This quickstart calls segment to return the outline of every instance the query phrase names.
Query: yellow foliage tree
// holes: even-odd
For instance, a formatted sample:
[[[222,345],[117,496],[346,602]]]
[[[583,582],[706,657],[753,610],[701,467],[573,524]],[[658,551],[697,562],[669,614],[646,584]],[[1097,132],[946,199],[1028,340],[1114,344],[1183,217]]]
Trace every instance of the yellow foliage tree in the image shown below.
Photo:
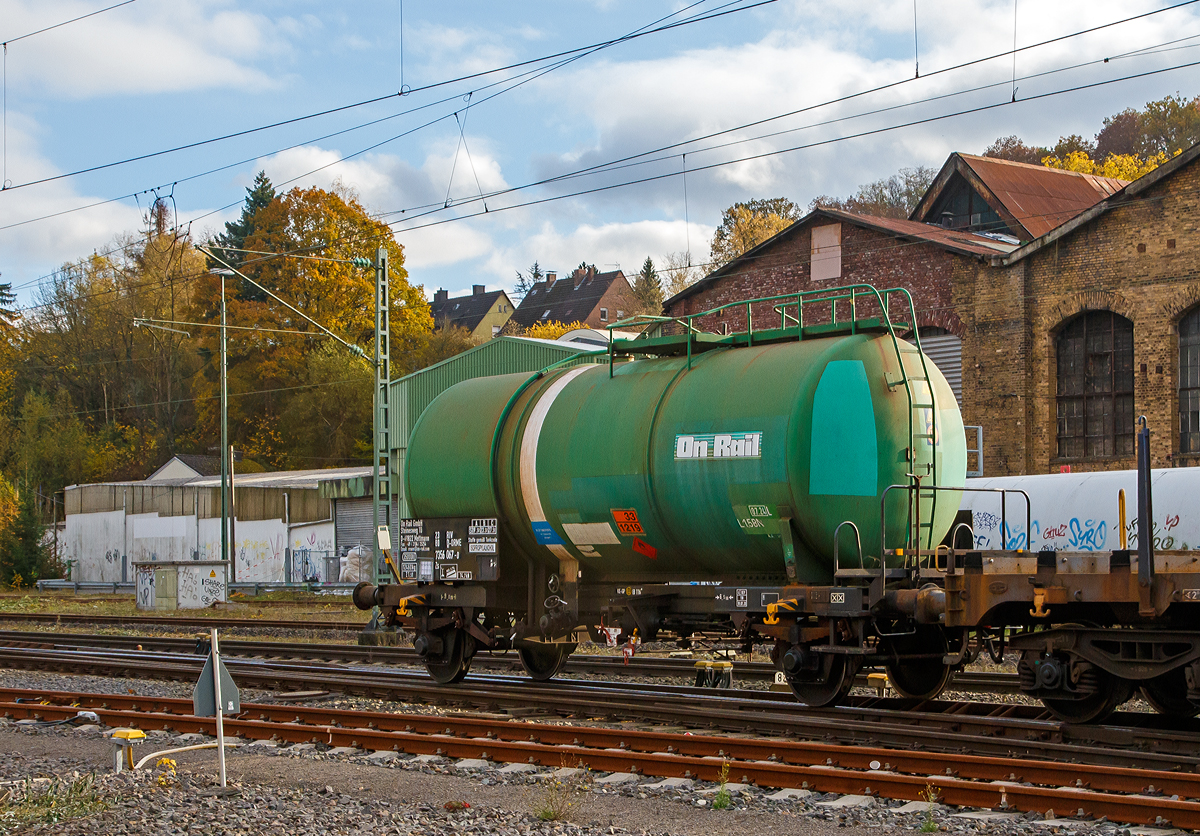
[[[1045,167],[1132,181],[1155,169],[1168,160],[1168,156],[1161,152],[1143,159],[1136,154],[1109,154],[1100,164],[1093,160],[1083,151],[1073,151],[1061,157],[1052,155],[1043,158],[1042,163]]]
[[[584,322],[576,321],[568,324],[564,324],[558,321],[550,321],[542,323],[536,323],[525,330],[521,336],[538,339],[554,340],[571,331],[588,327]]]
[[[262,329],[232,331],[228,338],[229,416],[232,442],[249,457],[275,469],[345,464],[356,448],[351,439],[370,439],[370,389],[351,389],[368,404],[339,402],[340,417],[331,416],[332,404],[318,408],[309,402],[312,398],[351,398],[338,387],[359,379],[350,362],[370,369],[358,357],[325,365],[338,368],[339,379],[313,380],[313,355],[326,341],[313,325],[266,296],[263,292],[235,277],[225,282],[229,324]],[[296,258],[246,258],[241,270],[332,331],[371,354],[374,328],[375,271],[347,263],[357,255],[372,259],[381,244],[389,253],[391,356],[398,360],[433,327],[428,304],[420,288],[408,283],[402,248],[386,225],[372,218],[350,190],[337,186],[331,190],[297,188],[279,196],[255,215],[255,229],[244,241],[247,250],[318,255],[324,260]],[[197,438],[207,441],[219,434],[219,360],[219,332],[207,330],[201,337],[201,351],[210,360],[192,379],[197,402]],[[319,423],[337,423],[339,441],[335,452],[316,456],[311,440],[277,430],[284,414],[305,415]],[[193,316],[207,322],[220,321],[220,277],[205,275],[196,280]],[[289,412],[293,400],[302,402]]]
[[[714,269],[730,261],[782,231],[792,224],[796,218],[789,214],[773,211],[769,208],[739,203],[727,209],[711,243],[711,261]],[[765,204],[769,201],[757,201]]]

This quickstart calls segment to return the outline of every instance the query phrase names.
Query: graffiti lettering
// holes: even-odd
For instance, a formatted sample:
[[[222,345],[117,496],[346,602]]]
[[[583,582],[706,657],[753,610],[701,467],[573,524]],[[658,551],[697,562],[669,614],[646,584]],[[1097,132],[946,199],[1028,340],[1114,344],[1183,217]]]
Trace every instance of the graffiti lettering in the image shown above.
[[[1104,548],[1107,536],[1107,520],[1095,521],[1090,519],[1081,524],[1077,517],[1072,519],[1069,524],[1070,536],[1068,543],[1072,548],[1085,551],[1094,551]]]
[[[1155,550],[1170,550],[1175,548],[1177,542],[1173,536],[1163,536],[1158,525],[1155,521],[1152,525],[1152,545]],[[1127,522],[1127,533],[1128,547],[1135,550],[1138,546],[1138,531],[1137,518]],[[1174,517],[1175,524],[1178,525],[1178,517]]]
[[[1068,525],[1064,523],[1054,527],[1046,529],[1042,536],[1047,540],[1064,537],[1066,537],[1068,533]]]
[[[1027,533],[1023,527],[1015,531],[1007,522],[1004,525],[1004,540],[1006,549],[1023,549],[1028,547],[1027,540]]]

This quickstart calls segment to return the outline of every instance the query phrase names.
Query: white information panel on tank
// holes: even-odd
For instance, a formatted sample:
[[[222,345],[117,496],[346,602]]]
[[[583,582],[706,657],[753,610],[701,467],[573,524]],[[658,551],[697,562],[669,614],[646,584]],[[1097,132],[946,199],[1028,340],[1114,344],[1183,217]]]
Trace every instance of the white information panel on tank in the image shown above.
[[[699,459],[755,459],[761,457],[761,444],[762,432],[735,433],[677,434],[675,440],[675,451],[674,458],[678,460]]]

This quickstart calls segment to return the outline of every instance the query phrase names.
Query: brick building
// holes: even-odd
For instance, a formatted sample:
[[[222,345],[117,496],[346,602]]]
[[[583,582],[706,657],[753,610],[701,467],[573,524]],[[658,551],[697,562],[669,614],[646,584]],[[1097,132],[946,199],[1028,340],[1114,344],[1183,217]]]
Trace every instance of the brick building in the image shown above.
[[[1152,464],[1158,468],[1200,464],[1200,185],[1199,144],[1039,238],[977,270],[977,276],[955,288],[955,307],[969,337],[963,344],[964,418],[988,427],[986,453],[993,474],[1134,468],[1134,419],[1145,414],[1152,433]]]
[[[1028,208],[1030,188],[987,191],[1006,196],[1008,215],[1021,221],[1018,237],[1007,223],[1001,235],[969,232],[970,223],[935,224],[870,217],[820,208],[663,304],[668,316],[696,313],[738,300],[864,282],[879,288],[903,286],[913,294],[923,342],[950,379],[961,373],[963,422],[984,427],[984,471],[988,475],[1133,468],[1134,417],[1145,415],[1152,429],[1152,460],[1156,467],[1200,464],[1200,257],[1197,252],[1200,211],[1200,146],[1195,146],[1134,183],[1084,183],[1097,197],[1090,207],[1080,181],[1038,177],[1040,190],[1061,182],[1086,208],[1034,239],[1016,244],[1044,226]],[[712,331],[745,329],[744,307],[702,319],[701,328]],[[780,315],[764,304],[753,309],[755,328],[778,323]],[[946,176],[930,190],[962,190],[953,176]],[[915,215],[941,205],[927,196]],[[1025,215],[1011,211],[1024,201]],[[868,304],[858,314],[872,315]]]
[[[546,272],[546,280],[538,282],[529,290],[501,332],[507,336],[521,335],[531,325],[554,322],[568,324],[579,322],[589,327],[602,329],[619,320],[633,307],[632,288],[622,271],[598,272],[593,267],[579,268],[560,280],[555,272]]]

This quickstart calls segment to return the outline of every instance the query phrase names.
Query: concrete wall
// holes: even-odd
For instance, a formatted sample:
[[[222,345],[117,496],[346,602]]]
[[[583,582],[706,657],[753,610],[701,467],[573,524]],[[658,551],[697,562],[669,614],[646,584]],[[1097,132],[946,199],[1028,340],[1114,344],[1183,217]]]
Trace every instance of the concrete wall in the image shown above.
[[[122,563],[126,550],[126,522],[124,511],[117,511],[69,515],[66,520],[61,547],[64,559],[72,561],[71,580],[82,582],[122,582]],[[131,573],[127,579],[132,580]]]
[[[125,516],[121,511],[69,514],[62,537],[63,558],[75,561],[71,579],[83,582],[122,582],[122,562],[125,555],[127,566],[125,580],[134,582],[133,562],[162,561],[220,560],[220,519],[201,518],[197,532],[196,516],[160,517],[157,513]],[[283,582],[285,578],[285,552],[287,548],[323,553],[334,549],[334,523],[330,521],[293,525],[290,535],[282,519],[247,521],[234,521],[234,540],[235,580],[250,582]]]

